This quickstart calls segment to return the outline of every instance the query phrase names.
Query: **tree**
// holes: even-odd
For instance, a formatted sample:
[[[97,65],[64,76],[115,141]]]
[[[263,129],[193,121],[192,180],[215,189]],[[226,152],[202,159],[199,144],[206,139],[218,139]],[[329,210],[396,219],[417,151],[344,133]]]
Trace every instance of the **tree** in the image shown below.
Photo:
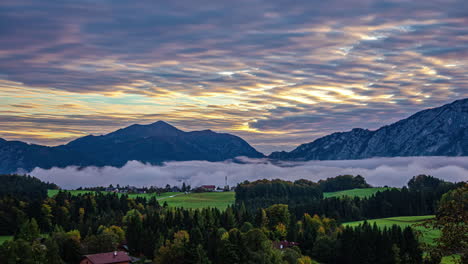
[[[16,239],[22,239],[31,242],[40,237],[40,231],[37,223],[35,219],[33,217],[32,219],[27,221],[21,225],[20,230],[16,237]]]
[[[37,241],[32,242],[21,239],[17,239],[13,241],[8,241],[3,244],[0,248],[0,259],[2,263],[13,264],[33,264],[46,263],[46,249]]]
[[[95,235],[88,236],[84,241],[84,244],[87,250],[87,254],[92,254],[104,252],[108,252],[116,250],[116,249],[118,245],[118,237],[116,234],[109,232],[103,232],[103,233]]]
[[[45,245],[47,250],[45,258],[46,259],[46,263],[51,264],[64,264],[64,261],[61,259],[60,254],[59,248],[57,242],[53,239],[50,238],[46,240],[44,244]]]
[[[255,222],[256,226],[261,228],[265,228],[268,226],[269,220],[265,210],[263,209],[258,209],[255,218]]]
[[[287,228],[289,224],[290,218],[290,214],[288,209],[288,205],[282,204],[276,204],[267,208],[266,211],[269,221],[269,225],[272,229],[273,228],[277,227],[279,224],[283,224],[285,228]]]
[[[82,255],[81,252],[81,236],[78,230],[73,230],[69,232],[65,233],[61,228],[55,228],[54,232],[50,235],[50,239],[54,240],[57,244],[59,249],[61,259],[67,263],[75,263],[80,261]]]
[[[272,243],[261,229],[253,229],[242,235],[243,246],[244,250],[241,255],[241,263],[281,263],[283,262],[280,251],[273,248]]]
[[[441,255],[445,255],[460,254],[461,258],[460,259],[461,263],[468,263],[468,184],[464,184],[463,186],[448,192],[442,196],[439,205],[435,219],[428,220],[425,225],[432,228],[440,229],[442,233],[440,238],[436,239],[437,245],[431,250],[439,251]]]
[[[319,263],[313,260],[309,257],[308,256],[304,256],[302,257],[297,260],[297,264],[317,264]]]
[[[295,250],[291,248],[287,248],[283,250],[283,256],[282,258],[286,263],[291,264],[295,264],[299,261],[297,260],[302,257],[300,251]]]
[[[187,263],[186,259],[188,253],[189,235],[187,231],[183,230],[175,232],[173,241],[166,241],[166,246],[161,246],[155,254],[154,262],[158,264],[180,264]],[[204,259],[203,255],[200,251],[200,258]]]

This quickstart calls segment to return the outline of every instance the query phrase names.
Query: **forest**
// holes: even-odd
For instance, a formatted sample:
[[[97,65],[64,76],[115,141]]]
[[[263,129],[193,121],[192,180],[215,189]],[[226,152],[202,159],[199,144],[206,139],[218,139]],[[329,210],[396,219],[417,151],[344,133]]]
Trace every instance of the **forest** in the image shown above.
[[[323,198],[323,189],[340,190],[339,183],[344,181],[331,178],[318,183],[302,180],[291,182],[281,180],[246,182],[239,184],[236,189],[236,203],[225,210],[213,208],[192,209],[176,208],[161,204],[154,197],[150,199],[101,192],[76,195],[63,191],[52,197],[47,197],[47,189],[57,187],[31,177],[3,175],[0,180],[11,187],[3,186],[0,191],[0,235],[13,235],[14,239],[0,245],[0,263],[79,263],[83,255],[125,249],[139,260],[133,263],[380,263],[439,263],[442,256],[456,254],[461,256],[460,261],[466,261],[468,187],[466,183],[449,183],[430,176],[422,175],[412,178],[404,188],[379,192],[369,198]],[[366,222],[356,227],[345,227],[340,223],[350,220],[361,220],[390,216],[436,214],[436,218],[426,224],[440,229],[443,235],[432,248],[419,242],[417,232],[409,227],[379,228]],[[364,187],[362,180],[358,178],[353,185],[346,179],[346,188]]]

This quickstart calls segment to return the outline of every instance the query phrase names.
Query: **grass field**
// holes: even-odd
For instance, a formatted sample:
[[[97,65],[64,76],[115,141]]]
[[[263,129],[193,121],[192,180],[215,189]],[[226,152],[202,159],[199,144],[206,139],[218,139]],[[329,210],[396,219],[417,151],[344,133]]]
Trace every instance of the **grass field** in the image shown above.
[[[13,236],[0,236],[0,245],[7,241],[8,241],[13,239]]]
[[[73,195],[85,194],[90,193],[95,193],[95,191],[79,190],[70,190],[66,191],[69,192]],[[51,197],[52,197],[58,194],[60,190],[48,190],[48,196]]]
[[[171,197],[165,199],[161,199],[161,203],[167,202],[169,206],[175,207],[194,208],[214,207],[223,210],[225,209],[234,202],[234,192],[209,192],[205,193],[199,193],[181,194]]]
[[[392,188],[382,187],[377,187],[375,188],[370,188],[354,189],[341,191],[333,192],[325,192],[324,194],[324,198],[335,197],[345,196],[356,197],[368,197],[380,191],[384,191]]]
[[[194,208],[215,207],[222,210],[227,208],[227,206],[233,204],[235,199],[235,195],[234,192],[218,192],[196,193],[191,193],[187,194],[179,192],[167,192],[160,195],[155,194],[157,193],[141,194],[129,194],[129,197],[134,198],[139,197],[143,197],[148,199],[152,197],[156,197],[161,203],[167,202],[169,206],[175,207]],[[72,190],[67,191],[73,194],[71,195],[76,195],[90,193],[95,193],[94,191]],[[60,190],[48,190],[49,198],[57,194]]]

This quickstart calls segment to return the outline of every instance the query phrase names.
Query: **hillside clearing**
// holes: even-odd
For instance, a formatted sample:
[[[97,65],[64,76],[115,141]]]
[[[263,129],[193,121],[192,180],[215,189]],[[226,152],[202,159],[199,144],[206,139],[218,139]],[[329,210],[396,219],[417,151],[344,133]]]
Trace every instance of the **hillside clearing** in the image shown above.
[[[362,198],[371,196],[376,193],[379,192],[392,189],[393,188],[387,187],[377,187],[373,188],[362,188],[347,190],[332,192],[323,192],[324,198],[337,197],[345,196],[354,197],[358,197]]]

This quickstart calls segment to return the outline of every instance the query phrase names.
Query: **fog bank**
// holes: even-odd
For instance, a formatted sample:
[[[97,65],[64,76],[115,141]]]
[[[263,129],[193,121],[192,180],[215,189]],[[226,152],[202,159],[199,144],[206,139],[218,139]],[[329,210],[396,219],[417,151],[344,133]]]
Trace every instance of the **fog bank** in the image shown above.
[[[68,189],[80,187],[103,186],[113,185],[150,186],[181,185],[183,181],[194,187],[204,184],[211,184],[223,187],[225,176],[228,176],[228,184],[232,186],[245,180],[270,179],[278,178],[287,180],[306,179],[314,181],[343,174],[362,175],[372,186],[389,186],[400,187],[406,184],[411,177],[420,174],[428,174],[449,181],[468,181],[468,157],[398,157],[396,158],[376,158],[360,160],[291,162],[282,162],[274,164],[264,159],[254,159],[240,158],[243,164],[232,162],[214,162],[200,161],[168,162],[161,166],[154,166],[135,161],[130,161],[123,168],[109,167],[91,167],[79,168],[75,167],[44,169],[36,168],[30,174],[42,180],[51,182]]]

